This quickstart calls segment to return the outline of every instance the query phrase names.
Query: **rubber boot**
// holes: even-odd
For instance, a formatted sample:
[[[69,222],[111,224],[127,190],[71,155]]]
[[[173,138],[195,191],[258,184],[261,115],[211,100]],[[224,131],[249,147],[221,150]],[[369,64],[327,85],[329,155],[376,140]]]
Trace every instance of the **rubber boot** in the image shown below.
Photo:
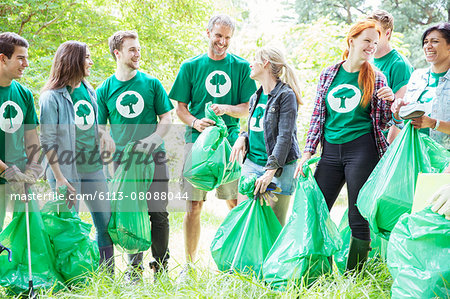
[[[106,268],[109,273],[113,276],[114,276],[114,270],[115,266],[114,257],[114,246],[112,245],[108,245],[110,246],[99,247],[99,251],[100,255],[99,265]]]
[[[368,254],[371,249],[370,245],[371,241],[363,240],[353,237],[351,237],[349,247],[349,251],[346,269],[348,271],[356,270],[356,271],[360,272],[368,258]]]

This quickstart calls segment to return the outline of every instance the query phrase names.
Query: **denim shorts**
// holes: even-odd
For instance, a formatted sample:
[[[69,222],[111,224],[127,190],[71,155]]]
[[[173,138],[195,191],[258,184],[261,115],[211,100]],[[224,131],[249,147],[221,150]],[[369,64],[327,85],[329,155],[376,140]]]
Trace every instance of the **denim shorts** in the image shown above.
[[[274,183],[283,190],[278,194],[285,195],[292,195],[295,190],[295,185],[294,174],[297,164],[298,163],[293,163],[288,165],[284,165],[282,175],[279,177],[274,177],[272,181]],[[246,159],[242,167],[241,173],[241,177],[243,176],[247,177],[254,173],[258,177],[262,176],[265,172],[264,167],[257,164],[253,162],[249,159]]]

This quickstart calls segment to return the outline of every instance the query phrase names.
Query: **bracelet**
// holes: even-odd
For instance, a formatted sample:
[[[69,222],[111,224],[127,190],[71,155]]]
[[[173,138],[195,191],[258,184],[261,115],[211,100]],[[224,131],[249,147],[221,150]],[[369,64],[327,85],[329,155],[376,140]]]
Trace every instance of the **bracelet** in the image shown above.
[[[404,121],[400,120],[399,120],[395,118],[394,113],[392,113],[392,119],[395,121],[400,123]]]
[[[438,129],[438,128],[440,124],[440,120],[436,119],[436,123],[434,127],[434,128],[431,129],[435,131]]]
[[[194,127],[195,122],[199,119],[195,118],[192,123],[191,126],[193,129]]]
[[[4,170],[0,172],[0,177],[4,177],[3,176],[7,168],[4,169]]]

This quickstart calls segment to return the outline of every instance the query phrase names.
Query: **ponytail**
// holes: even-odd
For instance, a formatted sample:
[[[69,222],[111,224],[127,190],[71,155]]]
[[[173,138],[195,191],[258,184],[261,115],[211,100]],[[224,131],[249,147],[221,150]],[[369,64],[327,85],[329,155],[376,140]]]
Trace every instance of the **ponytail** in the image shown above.
[[[301,98],[301,93],[299,83],[294,70],[289,64],[285,64],[284,67],[285,68],[284,75],[280,78],[282,82],[287,83],[294,92],[296,97],[297,103],[299,105],[303,105],[303,102]]]

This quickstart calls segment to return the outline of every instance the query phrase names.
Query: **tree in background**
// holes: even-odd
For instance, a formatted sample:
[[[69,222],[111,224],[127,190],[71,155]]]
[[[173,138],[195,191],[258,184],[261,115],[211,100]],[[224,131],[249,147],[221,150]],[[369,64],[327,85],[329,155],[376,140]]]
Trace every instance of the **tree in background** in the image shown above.
[[[91,56],[95,63],[89,80],[95,87],[114,72],[115,63],[109,52],[107,40],[116,30],[134,30],[138,32],[142,50],[141,68],[146,72],[160,79],[165,87],[169,89],[182,61],[194,54],[198,54],[202,46],[201,39],[211,12],[209,0],[50,0],[6,0],[0,2],[0,25],[1,31],[10,31],[18,33],[27,39],[30,43],[29,53],[31,66],[22,80],[24,84],[32,90],[36,100],[38,99],[39,91],[45,82],[50,71],[52,59],[59,45],[68,40],[77,40],[87,43],[91,51]]]

